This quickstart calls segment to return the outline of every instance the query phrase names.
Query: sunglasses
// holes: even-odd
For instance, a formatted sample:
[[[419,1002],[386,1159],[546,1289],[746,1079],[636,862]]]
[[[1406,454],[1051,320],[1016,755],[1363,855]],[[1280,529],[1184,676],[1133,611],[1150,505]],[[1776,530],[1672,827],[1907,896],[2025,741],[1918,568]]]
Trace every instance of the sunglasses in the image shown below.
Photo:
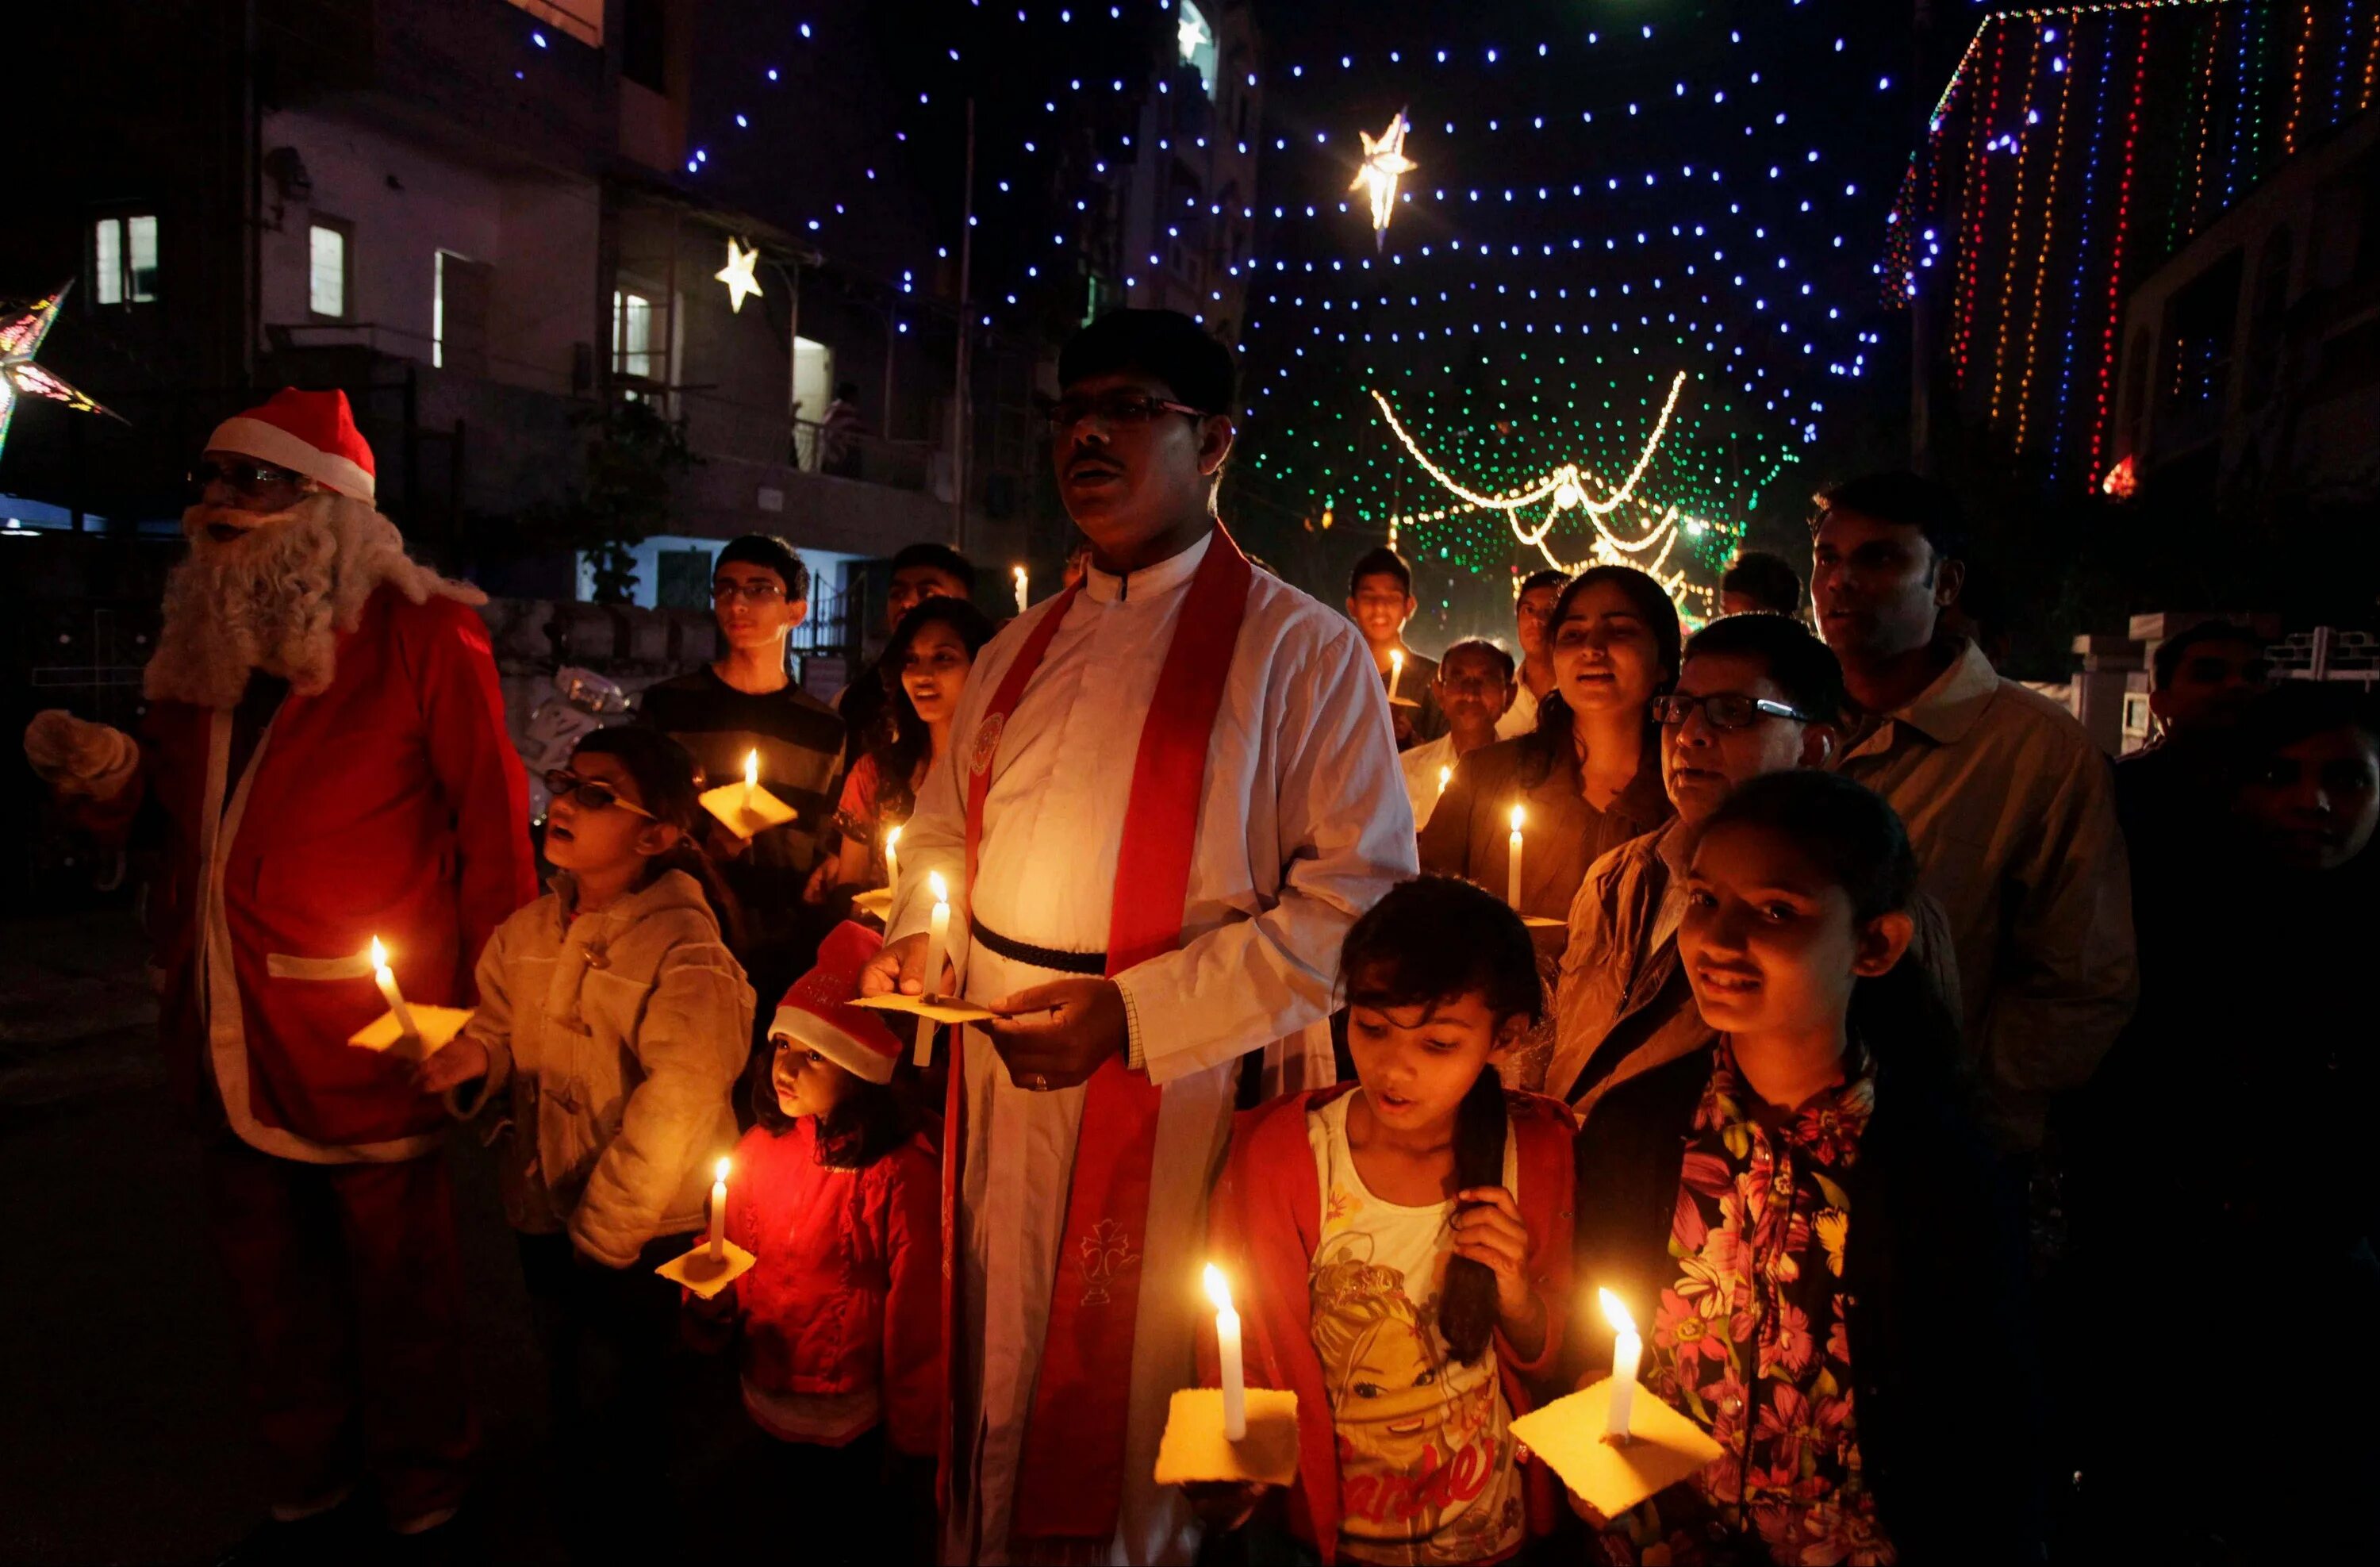
[[[624,797],[612,786],[599,781],[586,779],[565,769],[553,769],[544,772],[543,781],[552,801],[575,796],[582,808],[600,811],[614,806],[648,820],[658,820],[651,812]]]
[[[200,459],[186,475],[186,481],[193,492],[199,494],[218,482],[243,498],[254,498],[275,488],[302,484],[304,476],[273,465],[253,460]]]
[[[1766,715],[1804,723],[1816,722],[1813,715],[1783,702],[1732,693],[1715,693],[1703,698],[1673,693],[1655,698],[1649,706],[1653,718],[1664,726],[1681,726],[1697,707],[1701,707],[1707,721],[1717,729],[1735,730],[1748,727]]]

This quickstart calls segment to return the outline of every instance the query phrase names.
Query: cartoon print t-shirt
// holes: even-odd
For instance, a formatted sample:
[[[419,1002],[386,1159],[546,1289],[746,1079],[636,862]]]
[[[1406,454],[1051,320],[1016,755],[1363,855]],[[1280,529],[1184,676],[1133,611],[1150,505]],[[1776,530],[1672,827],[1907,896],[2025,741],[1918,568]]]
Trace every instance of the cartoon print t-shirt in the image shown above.
[[[1356,1171],[1347,1139],[1346,1116],[1355,1096],[1347,1093],[1309,1112],[1307,1127],[1325,1209],[1310,1275],[1311,1334],[1331,1404],[1343,1506],[1339,1549],[1344,1558],[1382,1567],[1422,1567],[1495,1561],[1518,1550],[1526,1537],[1523,1489],[1492,1344],[1475,1364],[1456,1363],[1437,1326],[1437,1309],[1452,1248],[1452,1201],[1417,1208],[1389,1203],[1369,1193]],[[1504,1184],[1517,1195],[1516,1163],[1508,1134]]]

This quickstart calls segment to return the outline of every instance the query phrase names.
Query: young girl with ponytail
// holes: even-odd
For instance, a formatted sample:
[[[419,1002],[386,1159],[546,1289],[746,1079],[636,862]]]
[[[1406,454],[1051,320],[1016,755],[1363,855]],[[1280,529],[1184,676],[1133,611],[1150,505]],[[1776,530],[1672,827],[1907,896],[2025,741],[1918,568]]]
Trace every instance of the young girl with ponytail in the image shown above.
[[[1570,1115],[1557,1101],[1505,1089],[1496,1065],[1541,1013],[1541,993],[1528,930],[1504,903],[1459,879],[1427,876],[1397,886],[1349,930],[1341,963],[1356,1084],[1284,1098],[1242,1115],[1210,1207],[1210,1254],[1232,1280],[1245,1323],[1247,1380],[1299,1394],[1301,1464],[1297,1486],[1281,1499],[1244,1488],[1194,1488],[1194,1500],[1213,1524],[1288,1532],[1314,1559],[1399,1566],[1507,1561],[1553,1520],[1551,1484],[1521,1462],[1509,1424],[1536,1402],[1534,1381],[1555,1363],[1568,1310],[1572,1177]]]
[[[1587,1515],[1597,1532],[1587,1560],[1613,1563],[2018,1563],[2038,1560],[2039,1515],[2021,1291],[2023,1249],[2004,1182],[1966,1114],[1956,1075],[1956,1026],[1922,966],[1907,957],[1917,869],[1902,825],[1882,798],[1837,774],[1799,770],[1755,777],[1734,789],[1704,823],[1690,861],[1677,951],[1714,1045],[1625,1082],[1597,1102],[1578,1142],[1579,1278],[1615,1292],[1645,1330],[1644,1386],[1718,1439],[1723,1457],[1617,1519]],[[1606,1375],[1611,1337],[1582,1334],[1584,1381]]]
[[[698,843],[700,773],[688,751],[660,731],[615,727],[582,740],[568,768],[546,775],[552,799],[544,852],[558,870],[548,894],[510,917],[489,941],[478,967],[479,1008],[462,1034],[424,1063],[419,1080],[465,1116],[501,1098],[509,1107],[498,1177],[548,1364],[554,1438],[565,1452],[563,1522],[576,1542],[642,1549],[665,1522],[668,1501],[640,1456],[663,1439],[661,1363],[675,1337],[676,1293],[650,1274],[704,1227],[712,1165],[738,1138],[732,1096],[747,1054],[756,998],[722,930],[734,913]]]

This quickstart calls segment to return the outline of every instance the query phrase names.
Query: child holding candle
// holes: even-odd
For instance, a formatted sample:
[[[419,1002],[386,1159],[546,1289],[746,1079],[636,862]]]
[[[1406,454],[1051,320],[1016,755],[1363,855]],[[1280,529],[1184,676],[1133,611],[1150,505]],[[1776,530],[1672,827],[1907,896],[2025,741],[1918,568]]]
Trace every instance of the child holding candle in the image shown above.
[[[1949,1079],[1956,1025],[1908,948],[1917,868],[1899,820],[1878,796],[1831,773],[1795,770],[1750,779],[1707,818],[1690,861],[1678,948],[1697,1005],[1718,1042],[1624,1083],[1599,1100],[1578,1143],[1579,1277],[1609,1289],[1645,1330],[1640,1399],[1659,1398],[1708,1430],[1727,1457],[1615,1519],[1594,1518],[1604,1561],[2013,1563],[2035,1560],[2038,1517],[2020,1287],[2023,1251],[1999,1178]],[[1601,1328],[1579,1336],[1597,1380],[1613,1338]]]
[[[726,1218],[726,1238],[754,1254],[756,1265],[710,1303],[686,1295],[689,1335],[713,1345],[739,1339],[743,1403],[763,1439],[748,1455],[757,1473],[742,1494],[768,1497],[763,1535],[780,1541],[783,1518],[801,1519],[804,1555],[823,1561],[898,1559],[888,1520],[904,1515],[929,1525],[941,1389],[940,1162],[919,1125],[900,1041],[882,1015],[851,1005],[862,969],[882,944],[876,931],[845,922],[822,942],[817,966],[788,991],[771,1024],[771,1053],[756,1063],[748,1082],[755,1124],[737,1147]]]
[[[1351,929],[1341,966],[1357,1084],[1283,1098],[1242,1117],[1210,1207],[1210,1247],[1235,1291],[1248,1381],[1298,1393],[1301,1458],[1298,1484],[1257,1526],[1285,1527],[1318,1557],[1402,1567],[1509,1560],[1552,1518],[1550,1481],[1526,1473],[1508,1430],[1557,1356],[1569,1297],[1572,1186],[1571,1119],[1558,1103],[1504,1089],[1495,1062],[1539,1015],[1540,991],[1528,931],[1498,898],[1460,880],[1427,877],[1399,885]],[[1195,1499],[1217,1524],[1245,1522],[1264,1500],[1239,1488],[1202,1488]]]
[[[893,739],[864,754],[846,777],[834,823],[842,837],[837,859],[820,893],[885,885],[890,879],[882,852],[885,829],[907,821],[919,786],[932,765],[946,754],[953,720],[978,651],[990,639],[994,628],[979,610],[965,599],[941,597],[923,600],[900,622],[880,664],[887,674]]]
[[[585,737],[567,768],[547,775],[552,799],[544,852],[558,869],[550,893],[505,920],[489,942],[478,966],[479,1009],[461,1035],[422,1064],[419,1081],[466,1115],[502,1097],[510,1106],[498,1174],[550,1371],[553,1432],[564,1452],[565,1525],[585,1546],[658,1540],[669,1510],[648,1467],[632,1462],[665,1426],[662,1357],[674,1338],[670,1292],[650,1273],[702,1233],[714,1160],[737,1136],[731,1100],[750,1039],[754,996],[722,934],[721,910],[733,915],[698,845],[700,774],[686,749],[656,730],[615,727]]]

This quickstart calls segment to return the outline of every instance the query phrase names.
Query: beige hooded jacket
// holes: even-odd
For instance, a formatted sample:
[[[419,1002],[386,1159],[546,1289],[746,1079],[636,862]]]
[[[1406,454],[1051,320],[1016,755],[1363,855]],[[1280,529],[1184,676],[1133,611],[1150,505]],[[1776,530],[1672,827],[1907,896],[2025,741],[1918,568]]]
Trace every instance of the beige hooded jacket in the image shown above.
[[[508,1092],[512,1126],[499,1170],[507,1219],[527,1233],[568,1233],[578,1249],[611,1267],[625,1267],[653,1238],[702,1228],[712,1161],[730,1151],[738,1136],[732,1099],[747,1057],[756,999],[695,879],[670,869],[636,893],[593,914],[576,915],[573,879],[557,875],[550,893],[512,916],[495,931],[478,966],[480,1004],[467,1031],[488,1050],[492,1067],[475,1099],[455,1102],[458,1113],[474,1114],[490,1099]]]

